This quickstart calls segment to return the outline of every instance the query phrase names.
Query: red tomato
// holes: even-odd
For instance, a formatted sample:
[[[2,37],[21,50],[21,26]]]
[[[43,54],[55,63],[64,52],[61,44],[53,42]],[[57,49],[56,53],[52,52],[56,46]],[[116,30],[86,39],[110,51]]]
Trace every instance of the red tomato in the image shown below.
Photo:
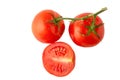
[[[43,58],[43,64],[45,68],[49,73],[59,77],[65,76],[69,74],[73,69],[75,65],[75,55],[73,50],[67,43],[61,42],[57,42],[52,44],[51,44],[45,48],[44,52],[43,53],[42,60]]]
[[[78,20],[70,23],[69,28],[69,33],[71,38],[74,43],[80,46],[87,47],[91,47],[96,45],[103,39],[104,33],[104,27],[103,22],[99,16],[95,16],[97,17],[95,18],[92,17],[94,16],[90,17],[86,19],[82,20]],[[81,18],[88,15],[89,14],[91,13],[84,13],[82,14],[81,14],[75,17],[76,18]],[[93,21],[94,18],[95,22],[95,27],[91,27],[91,25]]]
[[[40,12],[35,16],[35,17],[32,23],[32,30],[33,34],[36,38],[38,40],[45,43],[52,43],[58,40],[62,35],[64,31],[65,25],[64,26],[64,21],[62,20],[60,20],[56,25],[53,21],[52,23],[52,20],[56,21],[53,19],[61,16],[56,12],[52,10],[44,10]]]

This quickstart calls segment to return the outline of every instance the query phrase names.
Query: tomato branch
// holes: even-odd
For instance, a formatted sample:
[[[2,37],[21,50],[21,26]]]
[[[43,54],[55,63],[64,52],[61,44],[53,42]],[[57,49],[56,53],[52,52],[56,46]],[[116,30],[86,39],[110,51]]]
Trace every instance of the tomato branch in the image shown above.
[[[70,20],[74,22],[75,21],[79,20],[83,20],[87,19],[91,17],[93,17],[93,21],[92,22],[88,28],[88,30],[87,34],[84,35],[89,35],[90,33],[94,33],[100,40],[100,38],[99,34],[95,31],[95,28],[99,28],[97,27],[102,26],[100,25],[104,23],[102,23],[96,26],[95,23],[96,21],[95,20],[97,15],[107,10],[107,7],[105,7],[103,8],[97,12],[95,13],[88,14],[88,15],[81,18],[67,18],[60,16],[56,18],[53,16],[53,20],[50,21],[52,22],[59,27],[60,27],[59,24],[60,21],[63,20]]]
[[[97,12],[93,14],[90,14],[81,18],[69,18],[59,17],[54,19],[59,22],[61,20],[68,20],[75,21],[80,20],[84,20],[92,16],[96,16],[101,13],[107,10],[107,7],[105,7],[103,8]]]

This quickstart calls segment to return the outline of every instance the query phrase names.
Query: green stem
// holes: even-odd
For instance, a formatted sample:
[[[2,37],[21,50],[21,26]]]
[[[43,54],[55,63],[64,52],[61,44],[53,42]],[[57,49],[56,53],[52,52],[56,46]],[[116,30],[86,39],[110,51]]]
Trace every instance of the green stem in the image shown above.
[[[94,14],[94,16],[96,16],[101,13],[107,10],[107,7],[102,8],[100,11],[99,11]]]
[[[86,35],[89,35],[92,31],[100,40],[100,38],[99,34],[95,31],[95,28],[98,28],[100,26],[102,26],[100,25],[104,23],[101,23],[97,26],[95,24],[95,19],[97,15],[107,10],[107,8],[105,7],[103,8],[97,12],[96,13],[92,13],[88,15],[81,18],[65,18],[61,17],[61,16],[56,18],[52,15],[53,16],[53,20],[49,21],[53,23],[58,27],[59,27],[60,30],[60,27],[59,22],[62,20],[72,20],[70,21],[83,20],[90,18],[88,17],[93,17],[93,20],[91,24],[90,25],[89,27],[88,25],[88,31]]]
[[[93,14],[90,14],[81,18],[64,18],[60,17],[56,18],[55,17],[56,21],[65,20],[72,20],[70,21],[82,20],[86,19],[92,16],[96,16],[101,13],[107,10],[107,8],[105,7],[103,8],[97,12]]]

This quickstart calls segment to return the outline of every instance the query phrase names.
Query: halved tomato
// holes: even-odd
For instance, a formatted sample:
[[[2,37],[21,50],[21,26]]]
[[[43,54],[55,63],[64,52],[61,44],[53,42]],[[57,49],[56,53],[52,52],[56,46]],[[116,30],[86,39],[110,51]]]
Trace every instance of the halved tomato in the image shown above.
[[[49,73],[59,77],[65,76],[69,74],[73,69],[75,65],[75,55],[73,49],[70,47],[71,46],[66,43],[62,42],[55,42],[57,43],[53,43],[49,45],[44,49],[42,58],[43,62],[43,64],[45,68]]]

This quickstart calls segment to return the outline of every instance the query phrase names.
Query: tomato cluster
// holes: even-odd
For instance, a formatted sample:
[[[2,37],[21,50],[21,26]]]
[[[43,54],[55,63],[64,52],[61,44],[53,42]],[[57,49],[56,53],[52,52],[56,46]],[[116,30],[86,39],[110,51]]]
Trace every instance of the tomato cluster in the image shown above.
[[[72,40],[76,45],[84,47],[91,47],[97,45],[103,39],[104,35],[104,26],[103,22],[99,16],[97,15],[104,11],[108,9],[106,8],[102,8],[101,10],[93,14],[94,13],[84,13],[80,14],[74,18],[64,18],[59,14],[56,12],[52,10],[44,10],[38,13],[35,17],[32,23],[32,30],[33,34],[38,41],[45,43],[50,43],[50,45],[49,45],[44,49],[42,58],[43,62],[43,64],[46,70],[50,73],[56,76],[64,76],[69,74],[73,69],[75,65],[75,54],[71,46],[64,42],[55,42],[60,39],[64,32],[65,26],[65,24],[63,20],[71,20],[68,30],[69,32],[69,34]]]

